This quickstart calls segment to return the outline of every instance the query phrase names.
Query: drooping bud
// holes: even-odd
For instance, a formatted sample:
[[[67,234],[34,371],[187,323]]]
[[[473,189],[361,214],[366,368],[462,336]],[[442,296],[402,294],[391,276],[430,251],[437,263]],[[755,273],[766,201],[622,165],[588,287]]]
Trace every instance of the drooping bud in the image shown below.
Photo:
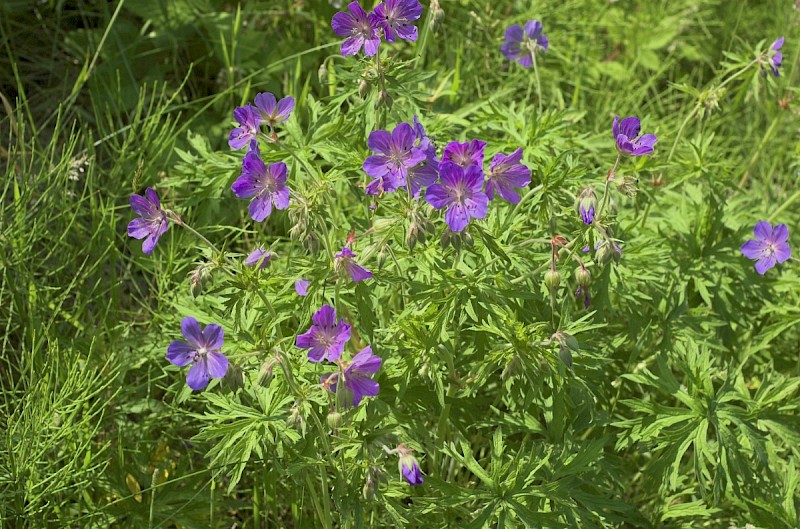
[[[522,365],[521,358],[516,354],[506,365],[504,369],[501,374],[501,379],[506,380],[518,373]]]
[[[306,421],[300,409],[300,402],[295,402],[290,411],[289,417],[287,419],[287,423],[294,428],[299,431],[300,431],[303,436],[305,436],[306,430]]]
[[[193,298],[197,298],[203,291],[205,286],[211,275],[211,268],[206,264],[202,264],[189,274],[190,286],[190,291]]]
[[[580,350],[579,343],[575,337],[563,331],[558,331],[551,336],[551,340],[556,341],[559,345],[559,359],[563,362],[570,368],[572,368],[573,362],[573,352],[577,354]]]
[[[374,499],[378,487],[382,478],[382,470],[378,467],[372,466],[367,469],[365,483],[362,489],[362,495],[367,501]]]
[[[370,87],[370,86],[367,80],[363,79],[359,82],[358,91],[359,95],[363,98],[366,98],[369,93]]]
[[[580,287],[586,288],[590,285],[591,279],[591,275],[588,269],[587,270],[584,266],[580,266],[577,270],[576,268],[575,277],[577,282]]]
[[[561,276],[559,272],[554,269],[550,269],[545,274],[544,280],[545,284],[550,291],[554,291],[558,289],[561,280]]]
[[[393,104],[393,99],[387,90],[383,89],[378,92],[377,106],[385,106],[390,111]]]
[[[402,476],[409,484],[413,486],[422,484],[424,481],[418,461],[412,454],[412,449],[401,444],[395,450],[400,457],[398,464],[398,468]]]
[[[576,209],[584,224],[591,225],[593,222],[597,205],[597,198],[593,188],[590,186],[581,191],[576,201]]]
[[[335,432],[341,427],[342,421],[342,417],[340,413],[336,410],[332,410],[327,416],[327,423],[330,429]]]
[[[325,84],[327,82],[328,78],[328,74],[327,61],[323,61],[318,70],[318,78],[321,84]]]
[[[433,23],[439,22],[443,19],[445,14],[442,8],[441,8],[439,0],[431,0],[430,5],[430,12],[432,16],[431,21]]]

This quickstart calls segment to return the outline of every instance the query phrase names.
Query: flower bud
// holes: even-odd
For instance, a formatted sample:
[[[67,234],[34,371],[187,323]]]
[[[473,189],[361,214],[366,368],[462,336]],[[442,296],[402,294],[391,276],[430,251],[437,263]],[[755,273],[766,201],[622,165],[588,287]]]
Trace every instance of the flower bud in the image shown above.
[[[203,291],[205,286],[211,275],[210,268],[205,264],[201,264],[198,268],[189,273],[190,284],[190,291],[193,298],[197,298]]]
[[[504,369],[501,374],[501,378],[504,380],[507,380],[518,373],[522,365],[521,358],[516,354],[506,365]]]
[[[358,91],[359,95],[363,98],[366,98],[369,93],[370,87],[369,83],[364,79],[362,79],[359,83],[358,87]]]
[[[590,285],[591,279],[591,275],[588,269],[582,266],[576,270],[575,275],[576,280],[579,286],[585,289]]]
[[[328,76],[327,62],[323,61],[318,70],[318,78],[321,84],[325,84],[327,82]]]
[[[390,111],[393,104],[393,99],[389,93],[386,89],[381,89],[378,94],[377,106],[385,106]]]
[[[549,290],[553,291],[557,290],[560,284],[561,278],[560,273],[554,269],[546,271],[544,279],[545,284]]]
[[[431,22],[434,23],[441,21],[444,17],[445,14],[440,5],[439,0],[431,0],[430,5],[430,12],[432,16]]]
[[[302,435],[304,436],[306,432],[306,421],[304,417],[301,412],[299,402],[295,402],[290,411],[289,417],[287,419],[287,423],[294,428],[301,432]]]
[[[606,241],[602,241],[598,248],[596,252],[595,257],[598,262],[603,265],[607,264],[612,258],[612,253],[610,249],[610,245]]]
[[[398,468],[402,476],[409,484],[413,486],[422,484],[424,481],[418,462],[415,457],[411,454],[412,450],[406,447],[401,444],[396,448],[396,452],[401,456],[398,462]]]
[[[274,367],[276,363],[276,358],[271,358],[261,364],[258,375],[257,380],[257,384],[264,386],[268,386],[273,376]]]
[[[341,427],[342,421],[342,417],[340,413],[333,409],[327,416],[327,423],[329,427],[332,431],[337,431]]]
[[[591,225],[593,222],[597,205],[597,198],[593,188],[590,186],[581,191],[576,202],[576,209],[584,224]]]

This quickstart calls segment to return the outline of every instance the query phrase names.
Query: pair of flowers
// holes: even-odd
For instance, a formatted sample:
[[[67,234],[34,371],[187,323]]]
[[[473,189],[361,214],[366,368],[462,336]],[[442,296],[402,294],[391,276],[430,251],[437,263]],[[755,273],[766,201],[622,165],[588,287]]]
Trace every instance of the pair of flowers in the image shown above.
[[[366,56],[374,56],[379,50],[381,29],[387,42],[395,42],[398,38],[410,41],[416,41],[418,36],[418,28],[411,23],[421,17],[422,7],[418,0],[385,0],[377,5],[372,12],[366,12],[356,0],[349,4],[346,12],[340,12],[334,15],[331,22],[332,28],[337,35],[346,39],[341,46],[342,56],[355,55],[363,48]]]
[[[520,162],[522,155],[521,148],[509,155],[497,154],[492,160],[485,193],[483,189],[484,180],[483,163],[486,143],[476,139],[465,143],[451,142],[445,147],[440,161],[437,156],[435,146],[415,115],[412,124],[400,123],[390,132],[386,130],[374,130],[368,138],[368,146],[375,154],[367,157],[362,166],[363,170],[374,179],[366,188],[366,194],[376,195],[385,192],[393,192],[405,186],[414,198],[426,187],[425,199],[436,209],[447,208],[446,221],[452,231],[462,231],[472,218],[482,218],[486,215],[489,201],[497,195],[511,203],[518,203],[520,198],[515,188],[526,187],[530,182],[530,169]]]
[[[272,93],[258,93],[254,100],[254,105],[249,104],[235,109],[233,115],[239,125],[230,132],[228,145],[236,151],[247,145],[248,151],[243,159],[241,174],[230,188],[238,198],[251,198],[249,209],[250,217],[259,222],[264,221],[271,213],[273,208],[281,210],[288,207],[290,199],[290,190],[286,185],[288,170],[284,162],[273,163],[268,166],[261,160],[257,137],[263,124],[267,124],[275,140],[274,125],[287,121],[294,108],[294,100],[290,95],[278,101]]]
[[[312,325],[307,332],[298,336],[296,340],[296,346],[301,349],[309,349],[308,358],[310,362],[320,362],[326,359],[339,364],[341,370],[323,374],[320,378],[321,385],[335,394],[341,381],[347,393],[347,404],[356,408],[364,396],[376,396],[379,390],[379,384],[371,378],[381,366],[382,360],[372,353],[371,346],[367,346],[354,356],[350,362],[346,362],[341,359],[345,346],[351,336],[351,325],[341,318],[337,321],[335,308],[325,304],[312,317]]]

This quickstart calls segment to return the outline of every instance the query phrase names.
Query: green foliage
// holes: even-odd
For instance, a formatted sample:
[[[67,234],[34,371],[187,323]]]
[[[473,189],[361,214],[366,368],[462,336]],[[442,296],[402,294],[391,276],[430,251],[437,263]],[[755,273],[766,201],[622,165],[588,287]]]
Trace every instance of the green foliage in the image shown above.
[[[207,2],[6,2],[0,5],[0,86],[3,182],[0,186],[0,432],[0,525],[12,527],[531,527],[797,528],[798,522],[800,283],[792,260],[759,277],[738,250],[758,219],[787,224],[797,253],[800,147],[796,136],[797,12],[782,1],[675,0],[668,2],[606,2],[601,0],[424,2],[418,42],[382,46],[381,65],[362,56],[342,58],[329,21],[337,9],[326,1]],[[517,205],[494,201],[486,218],[454,237],[439,212],[399,192],[374,199],[364,194],[368,133],[409,121],[416,114],[440,149],[449,141],[487,140],[487,158],[522,146],[534,179]],[[292,205],[258,225],[229,190],[243,158],[226,145],[233,109],[263,91],[297,98],[292,119],[278,128],[278,143],[261,144],[263,160],[288,164]],[[348,410],[318,383],[333,366],[310,363],[294,342],[323,302],[354,325],[346,359],[368,344],[382,360],[379,395]],[[165,361],[166,346],[180,336],[180,319],[189,315],[224,327],[230,374],[201,393],[187,389],[183,371]],[[155,186],[166,206],[215,244],[213,249],[174,222],[150,257],[126,233],[129,194]],[[540,18],[552,48],[537,58],[537,75],[505,60],[499,50],[507,25]],[[622,159],[613,181],[606,180],[616,155],[609,126],[614,116],[637,115],[660,138],[653,156]],[[358,262],[375,272],[373,280],[355,285],[335,270],[334,259],[352,230]],[[587,228],[575,214],[575,196],[589,184],[607,204],[602,221]],[[412,449],[425,475],[425,484],[409,488],[396,469],[398,444]],[[763,53],[777,36],[786,35],[781,78],[763,74]],[[591,276],[589,310],[577,299],[574,254],[584,262]],[[263,272],[241,266],[241,258],[260,245],[278,256]],[[605,260],[594,248],[605,233],[622,243],[622,257]],[[544,285],[556,234],[567,238],[556,250],[559,285]],[[310,279],[309,297],[295,295],[294,280]],[[187,276],[201,269],[204,283],[193,291]]]

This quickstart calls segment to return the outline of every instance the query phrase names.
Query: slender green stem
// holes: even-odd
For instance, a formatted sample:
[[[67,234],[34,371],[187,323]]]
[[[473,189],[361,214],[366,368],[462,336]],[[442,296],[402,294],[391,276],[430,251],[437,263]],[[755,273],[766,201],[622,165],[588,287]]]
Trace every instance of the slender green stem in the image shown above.
[[[539,115],[542,111],[542,95],[541,88],[540,79],[536,57],[536,53],[532,51],[531,55],[535,78],[537,95],[538,107]]]
[[[621,153],[618,152],[614,165],[607,175],[606,180],[604,186],[603,196],[599,207],[596,214],[596,218],[600,219],[604,210],[606,206],[609,201],[609,194],[610,183],[616,176],[617,171],[621,160]]]
[[[210,247],[214,252],[223,256],[223,252],[218,249],[213,243],[204,236],[189,225],[184,222],[175,212],[168,211],[168,215],[170,212],[174,221],[188,231],[193,234]]]
[[[758,146],[750,160],[741,179],[737,185],[740,189],[745,186],[751,173],[751,170],[759,158],[765,147],[772,136],[777,129],[778,123],[779,125],[781,115],[780,115],[774,119]]]
[[[309,175],[313,175],[314,173],[310,166],[295,153],[293,149],[292,149],[282,142],[277,142],[277,145],[284,150],[291,156],[306,170]]]

